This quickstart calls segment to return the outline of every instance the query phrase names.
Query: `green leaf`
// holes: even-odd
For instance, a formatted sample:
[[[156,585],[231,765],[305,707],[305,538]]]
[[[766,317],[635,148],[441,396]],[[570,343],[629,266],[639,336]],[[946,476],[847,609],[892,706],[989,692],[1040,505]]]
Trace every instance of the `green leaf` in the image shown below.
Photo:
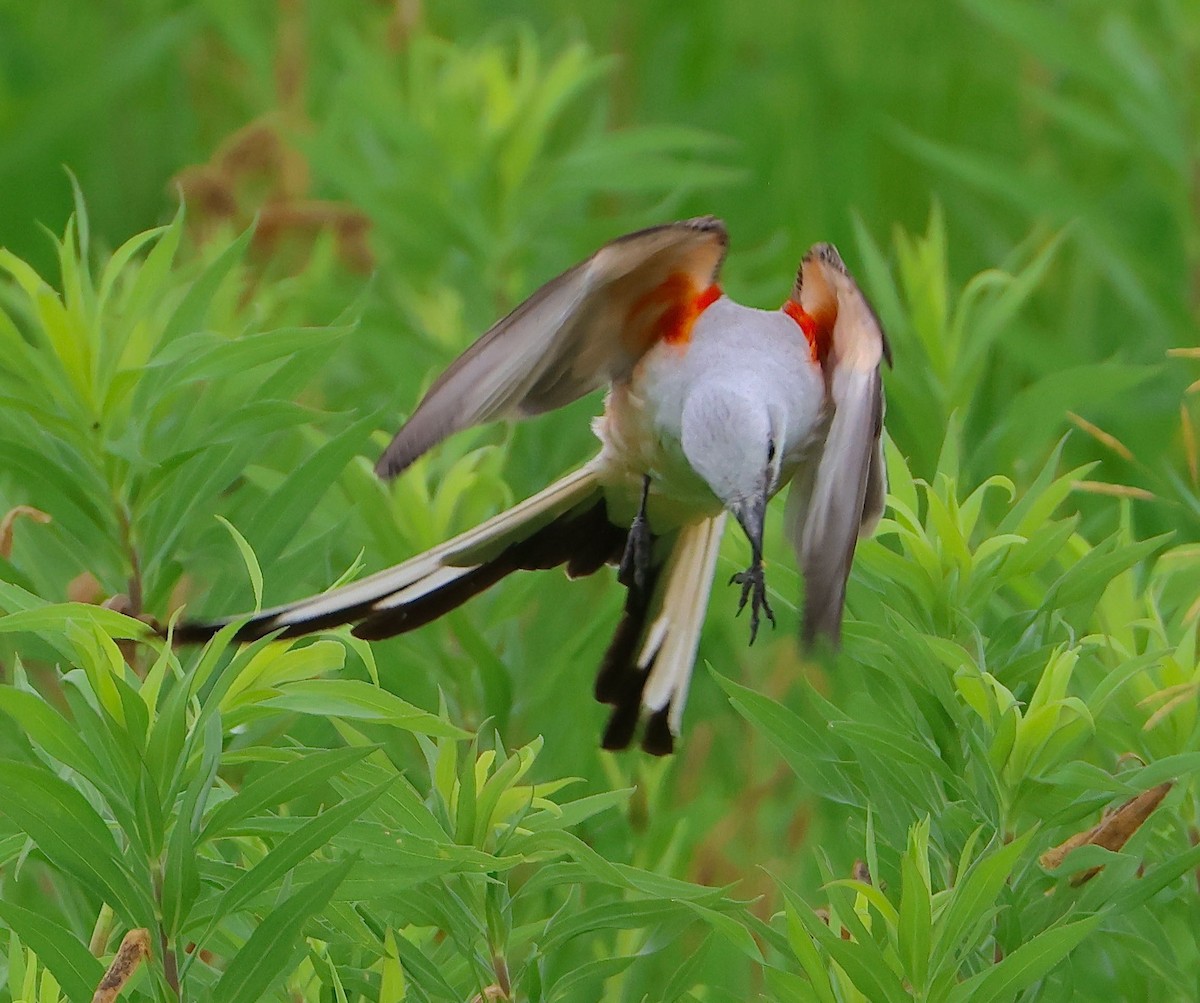
[[[873,942],[858,943],[852,940],[844,940],[827,926],[795,893],[782,884],[781,888],[796,917],[811,937],[844,971],[855,987],[874,1003],[904,1003],[911,998],[887,965],[881,962],[878,949]]]
[[[521,828],[530,831],[540,831],[551,828],[564,829],[573,827],[600,813],[619,807],[627,803],[634,792],[634,788],[624,788],[588,796],[556,805],[554,809],[544,809],[530,813],[521,819]]]
[[[143,872],[134,872],[124,866],[123,858],[106,824],[80,793],[47,770],[12,761],[0,761],[0,813],[28,835],[53,865],[74,877],[106,901],[119,908],[125,920],[136,925],[149,924],[154,912]]]
[[[1112,901],[1111,906],[1115,915],[1129,914],[1145,905],[1148,901],[1183,875],[1196,870],[1200,865],[1200,846],[1193,846],[1188,850],[1159,865],[1133,883]]]
[[[388,691],[359,680],[313,679],[288,684],[279,695],[263,700],[259,705],[326,717],[340,717],[390,725],[417,733],[457,739],[467,738],[469,734],[434,715],[408,703]]]
[[[219,514],[216,518],[224,525],[233,539],[241,555],[252,584],[256,612],[262,608],[263,584],[263,578],[261,568],[252,548],[246,540],[233,524]]]
[[[97,316],[103,317],[110,306],[109,301],[118,279],[130,269],[134,257],[149,244],[178,242],[180,228],[178,212],[173,224],[143,231],[130,238],[115,251],[104,266],[98,286],[96,309]],[[126,323],[112,325],[100,343],[99,378],[102,384],[108,384],[119,366],[144,364],[145,357],[126,361],[126,348],[138,333],[144,335],[148,328],[157,331],[157,325]],[[138,271],[139,279],[147,267],[144,263]],[[152,249],[146,261],[155,254]]]
[[[169,368],[171,385],[236,377],[258,367],[277,363],[302,352],[334,348],[337,338],[346,334],[346,328],[321,327],[317,328],[289,328],[248,335],[233,340],[204,333],[181,338],[154,359],[155,366]]]
[[[828,739],[822,740],[804,720],[777,702],[750,688],[742,686],[709,668],[711,673],[728,695],[733,706],[758,729],[781,754],[800,778],[826,796],[845,803],[855,803],[859,800],[836,767],[836,756],[830,747]]]
[[[104,487],[92,464],[60,439],[44,432],[37,436],[36,446],[0,439],[0,469],[20,477],[26,491],[37,500],[37,506],[52,516],[55,525],[80,547],[80,554],[87,553],[89,566],[120,565],[124,557],[117,543],[118,531],[111,512],[97,503],[105,498]]]
[[[815,942],[798,915],[798,910],[807,908],[804,903],[797,904],[789,900],[786,904],[786,913],[788,941],[808,978],[813,996],[821,1003],[836,1003],[833,987],[831,986],[827,966],[820,956]]]
[[[1002,890],[1033,836],[1032,830],[1013,841],[977,858],[955,886],[948,905],[934,923],[934,945],[931,955],[936,976],[943,969],[956,969],[958,953],[975,945],[964,943],[969,931],[977,927],[992,911]]]
[[[733,917],[694,902],[687,902],[686,907],[704,920],[725,940],[758,966],[764,963],[764,959],[756,941],[745,925]]]
[[[446,1000],[457,1000],[462,998],[446,980],[439,965],[430,959],[428,955],[401,931],[397,931],[395,938],[396,954],[405,972],[411,977],[414,984],[424,988],[427,992],[436,994]],[[380,1003],[393,1003],[389,1000]]]
[[[296,961],[303,942],[302,932],[310,919],[327,905],[333,894],[357,861],[351,857],[333,868],[322,878],[308,885],[284,901],[271,912],[254,931],[232,960],[212,990],[214,1003],[258,1003],[285,972],[289,963]]]
[[[323,784],[372,752],[375,747],[360,747],[323,750],[304,750],[299,758],[267,772],[245,786],[240,792],[216,807],[209,818],[198,841],[203,842],[219,835],[243,819],[247,818],[270,806],[280,805],[302,794],[316,790]]]
[[[1091,549],[1068,569],[1048,591],[1042,608],[1061,607],[1084,601],[1096,601],[1107,586],[1122,573],[1160,549],[1172,538],[1172,534],[1165,534],[1135,543],[1123,543],[1115,537]]]
[[[46,632],[63,633],[71,622],[80,622],[93,624],[112,638],[140,640],[153,636],[153,632],[145,623],[112,610],[84,603],[68,602],[8,614],[0,617],[0,632]]]
[[[1061,924],[1044,931],[1020,946],[1001,961],[955,987],[948,997],[948,1003],[1002,1003],[1015,998],[1017,994],[1046,975],[1056,966],[1081,942],[1096,929],[1101,920],[1101,916],[1093,916],[1071,923]]]
[[[832,996],[827,998],[818,994],[812,983],[798,975],[768,965],[763,967],[763,977],[767,986],[774,994],[774,999],[793,1001],[797,1003],[837,1003]]]
[[[357,456],[376,423],[374,416],[369,416],[356,422],[318,448],[290,473],[258,508],[255,516],[245,528],[245,534],[260,562],[268,565],[277,560],[312,513],[314,504],[335,481],[343,468]]]
[[[308,820],[298,829],[284,838],[257,863],[238,878],[223,894],[214,911],[211,927],[246,904],[297,865],[327,844],[349,824],[360,817],[392,784],[386,783],[369,792],[341,803]]]
[[[928,854],[929,817],[911,829],[907,851],[901,859],[901,873],[902,881],[898,928],[898,940],[899,952],[910,983],[920,992],[925,989],[929,967],[932,920],[932,906]]]
[[[341,670],[345,662],[345,646],[337,641],[319,640],[296,647],[289,642],[264,645],[244,660],[244,664],[226,690],[221,702],[222,710],[226,712],[243,705],[257,706],[264,698],[263,693],[277,690],[290,683]]]
[[[460,766],[457,787],[453,801],[453,814],[455,826],[455,842],[461,845],[471,845],[477,808],[477,790],[478,740],[474,737],[469,746],[469,750],[460,762]]]
[[[383,954],[378,1003],[391,1003],[404,1000],[407,994],[404,972],[399,956],[394,932],[389,928],[384,934]]]
[[[623,930],[647,928],[681,912],[682,905],[668,901],[638,900],[618,900],[575,911],[570,917],[554,924],[552,933],[541,941],[540,947],[544,954],[553,955],[572,939],[602,930],[616,929]]]
[[[199,872],[197,866],[196,846],[188,819],[181,814],[176,817],[167,849],[161,896],[163,924],[168,936],[173,938],[180,933],[201,890]]]
[[[90,1000],[105,972],[104,967],[71,932],[45,917],[13,904],[0,900],[0,917],[21,939],[53,974],[70,1000]]]
[[[497,817],[497,808],[506,792],[522,778],[532,765],[543,745],[543,740],[538,738],[528,745],[512,753],[483,784],[479,790],[476,801],[474,828],[469,840],[475,845],[483,847],[493,826],[501,822],[503,818]]]
[[[95,784],[106,787],[105,772],[100,763],[72,726],[39,695],[3,685],[0,689],[0,711],[9,715],[40,750],[79,773]]]
[[[667,1001],[678,1000],[688,989],[697,984],[700,978],[699,972],[707,957],[708,945],[712,938],[712,931],[708,931],[700,942],[688,951],[683,961],[675,970],[661,989],[660,999]]]
[[[254,228],[250,227],[229,244],[205,269],[199,278],[190,286],[174,311],[163,332],[162,343],[168,343],[180,336],[203,329],[213,300],[225,279],[242,260],[253,236]]]
[[[570,1001],[597,998],[595,993],[600,992],[605,982],[629,968],[637,959],[637,955],[608,957],[578,965],[551,985],[547,991],[546,1000],[550,1003],[560,1000]]]
[[[145,761],[149,769],[154,772],[158,789],[163,803],[170,804],[180,785],[187,782],[184,772],[180,767],[180,760],[187,738],[187,713],[190,700],[189,688],[186,680],[176,679],[168,696],[153,719],[147,742]]]
[[[382,788],[385,792],[367,815],[389,829],[396,829],[436,843],[449,843],[449,837],[440,825],[414,786],[404,776],[398,776],[390,766],[382,767],[368,760],[359,763],[347,770],[343,775],[332,780],[333,786],[344,796],[355,796],[367,789]]]

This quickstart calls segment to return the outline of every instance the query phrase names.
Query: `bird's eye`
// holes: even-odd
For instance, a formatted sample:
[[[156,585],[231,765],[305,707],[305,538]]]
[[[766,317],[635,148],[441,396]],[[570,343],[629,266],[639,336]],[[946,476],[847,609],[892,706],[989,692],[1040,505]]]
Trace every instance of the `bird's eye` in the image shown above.
[[[769,463],[773,461],[776,454],[776,446],[774,440],[770,439],[768,442],[767,459]]]

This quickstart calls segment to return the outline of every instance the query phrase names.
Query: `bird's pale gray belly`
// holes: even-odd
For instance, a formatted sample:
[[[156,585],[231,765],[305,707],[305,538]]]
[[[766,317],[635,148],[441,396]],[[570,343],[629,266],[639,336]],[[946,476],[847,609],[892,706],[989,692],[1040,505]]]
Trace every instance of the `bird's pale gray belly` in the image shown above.
[[[606,400],[605,414],[593,424],[602,444],[601,468],[612,517],[622,523],[636,514],[644,474],[651,477],[649,512],[652,527],[659,532],[719,513],[723,507],[705,480],[689,465],[681,447],[683,410],[689,394],[707,381],[718,380],[752,393],[772,410],[772,425],[779,428],[789,450],[783,466],[793,468],[821,428],[825,394],[824,381],[797,324],[781,312],[748,309],[723,297],[703,312],[687,344],[660,342],[641,359],[629,381],[614,384]]]

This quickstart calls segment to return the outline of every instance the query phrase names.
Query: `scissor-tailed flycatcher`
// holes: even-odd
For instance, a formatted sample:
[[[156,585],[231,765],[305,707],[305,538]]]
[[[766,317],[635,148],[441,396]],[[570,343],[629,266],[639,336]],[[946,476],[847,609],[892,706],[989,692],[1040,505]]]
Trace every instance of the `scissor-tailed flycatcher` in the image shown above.
[[[249,641],[277,631],[284,639],[351,622],[354,634],[371,641],[406,632],[446,613],[515,570],[563,566],[573,578],[615,563],[628,590],[624,613],[600,667],[595,696],[614,707],[602,742],[606,748],[627,747],[644,712],[643,747],[653,754],[670,752],[679,727],[727,512],[734,515],[750,541],[753,562],[731,580],[741,586],[739,611],[749,603],[751,642],[764,615],[774,621],[765,588],[762,549],[765,506],[782,485],[792,481],[787,520],[807,586],[802,633],[806,645],[822,635],[838,643],[846,583],[857,539],[872,531],[882,512],[886,483],[880,441],[883,409],[880,364],[891,356],[879,322],[831,244],[815,245],[800,266],[791,295],[779,311],[762,311],[733,303],[716,283],[727,245],[726,229],[717,218],[703,217],[635,232],[606,244],[585,261],[548,283],[482,336],[435,383],[376,464],[379,475],[392,478],[453,432],[494,419],[545,413],[609,383],[604,414],[593,423],[602,448],[594,460],[525,501],[422,555],[331,592],[263,611],[247,621],[235,638]],[[175,638],[194,642],[212,635],[229,620],[181,625]]]

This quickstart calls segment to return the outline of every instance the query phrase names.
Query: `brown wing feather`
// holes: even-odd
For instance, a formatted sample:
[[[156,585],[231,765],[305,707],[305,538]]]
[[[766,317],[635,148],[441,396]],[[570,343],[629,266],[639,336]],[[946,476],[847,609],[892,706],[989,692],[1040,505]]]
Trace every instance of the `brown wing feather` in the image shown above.
[[[877,317],[831,244],[820,244],[811,249],[801,265],[793,297],[828,335],[824,366],[833,415],[811,486],[788,505],[792,515],[791,534],[805,578],[804,642],[811,645],[821,634],[838,643],[846,584],[858,537],[870,534],[882,513],[886,484],[881,447],[884,402],[880,371],[882,361],[891,362],[890,348]]]
[[[393,477],[447,436],[468,427],[502,417],[531,415],[560,407],[609,382],[625,379],[641,356],[663,332],[663,318],[679,305],[674,300],[702,291],[715,281],[728,243],[724,224],[711,216],[641,230],[612,241],[583,262],[547,283],[477,340],[437,380],[375,466],[380,476]]]

